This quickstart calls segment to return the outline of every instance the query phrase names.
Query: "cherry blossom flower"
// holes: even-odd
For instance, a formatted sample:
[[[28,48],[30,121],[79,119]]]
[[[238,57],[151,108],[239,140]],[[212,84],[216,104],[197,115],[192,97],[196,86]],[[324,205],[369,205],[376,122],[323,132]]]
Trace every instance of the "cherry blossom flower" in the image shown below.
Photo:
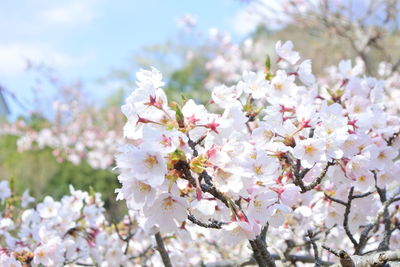
[[[57,216],[60,206],[61,206],[60,203],[54,201],[52,197],[48,196],[46,196],[43,202],[39,204],[38,203],[37,209],[39,213],[39,215],[43,218],[49,218]]]
[[[178,222],[182,222],[186,220],[188,204],[184,198],[172,195],[171,193],[164,193],[159,195],[152,205],[149,207],[145,207],[144,211],[149,217],[149,223],[153,224],[157,224],[162,231],[167,232],[173,232],[176,228]]]
[[[293,43],[291,41],[287,41],[282,45],[281,41],[278,41],[275,46],[276,52],[279,57],[279,58],[283,59],[287,61],[291,64],[296,64],[296,63],[300,58],[299,53],[295,51],[292,51],[293,47]]]
[[[232,104],[236,102],[240,96],[241,96],[242,92],[240,88],[236,86],[232,86],[228,87],[224,85],[220,85],[220,86],[215,87],[211,95],[213,101],[219,106],[223,108],[225,108]]]
[[[243,81],[240,81],[237,86],[238,89],[246,93],[251,95],[254,99],[259,99],[265,96],[267,92],[268,83],[265,79],[263,74],[261,73],[249,72],[244,72],[243,75]]]
[[[301,160],[302,166],[306,167],[304,168],[309,168],[313,167],[316,163],[325,161],[326,160],[325,149],[325,143],[320,139],[314,139],[316,140],[308,139],[304,139],[306,140],[301,140],[298,142],[293,150],[293,154],[296,158]]]
[[[50,239],[47,243],[42,244],[35,249],[34,254],[33,262],[36,264],[42,264],[46,266],[55,266],[61,264],[64,260],[64,251],[65,249],[62,245],[62,241],[58,238],[52,238],[54,239]]]
[[[297,71],[299,79],[306,85],[308,86],[314,84],[315,81],[315,77],[312,73],[311,62],[311,60],[304,60],[299,66],[298,71]]]
[[[223,227],[223,230],[221,234],[222,240],[222,242],[229,245],[238,243],[239,242],[243,240],[248,239],[250,240],[255,239],[256,235],[261,231],[260,226],[254,222],[233,221]]]

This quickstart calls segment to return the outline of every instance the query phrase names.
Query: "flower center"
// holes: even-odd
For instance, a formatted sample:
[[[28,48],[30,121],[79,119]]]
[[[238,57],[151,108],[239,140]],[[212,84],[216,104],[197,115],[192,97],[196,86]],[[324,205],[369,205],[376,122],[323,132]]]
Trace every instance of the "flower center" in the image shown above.
[[[142,192],[149,192],[151,190],[151,186],[142,182],[139,182],[139,186],[137,187],[139,187],[139,191]]]
[[[156,156],[152,155],[147,155],[149,156],[145,159],[145,163],[148,168],[153,168],[155,164],[156,165],[158,162]]]
[[[281,91],[283,87],[284,86],[280,83],[275,83],[274,86],[275,89],[279,91]]]
[[[384,152],[380,152],[378,156],[378,158],[382,160],[386,159],[386,156]]]
[[[254,170],[257,175],[262,175],[263,173],[261,166],[254,166]]]
[[[165,199],[164,199],[162,204],[162,208],[165,210],[172,210],[174,207],[174,203],[175,201],[171,198],[173,197],[169,197]]]
[[[311,145],[307,145],[306,147],[305,145],[305,153],[311,155],[313,154],[317,151],[315,147]]]
[[[255,92],[256,91],[258,90],[259,86],[256,84],[252,84],[250,87],[251,91]]]
[[[260,200],[254,200],[253,203],[254,203],[254,207],[259,208],[263,205],[262,204]]]
[[[358,180],[360,182],[365,182],[366,181],[366,177],[363,175],[359,177]]]
[[[360,106],[358,105],[354,107],[354,112],[356,113],[360,113],[362,110]]]
[[[267,139],[271,139],[273,137],[273,133],[271,131],[267,130],[266,131],[265,129],[264,134]]]

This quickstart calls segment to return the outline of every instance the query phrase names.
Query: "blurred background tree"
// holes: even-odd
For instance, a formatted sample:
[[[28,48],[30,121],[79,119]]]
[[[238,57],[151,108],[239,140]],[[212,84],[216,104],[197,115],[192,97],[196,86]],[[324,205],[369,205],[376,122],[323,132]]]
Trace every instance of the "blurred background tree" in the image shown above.
[[[376,76],[379,62],[387,62],[390,66],[390,72],[396,72],[400,67],[400,35],[399,31],[400,21],[400,0],[317,0],[287,0],[277,1],[255,0],[240,0],[246,4],[245,8],[249,15],[258,17],[259,24],[265,27],[272,26],[280,28],[273,33],[277,39],[290,39],[296,44],[296,48],[307,58],[312,59],[317,73],[321,70],[321,66],[336,64],[342,58],[351,58],[358,57],[364,62],[367,74]]]
[[[115,174],[110,170],[96,169],[92,167],[85,161],[78,164],[74,164],[68,161],[58,162],[54,156],[51,148],[38,149],[19,152],[17,146],[18,137],[10,135],[0,135],[0,180],[13,179],[16,192],[22,194],[27,187],[30,191],[30,194],[38,200],[42,200],[47,195],[53,196],[54,198],[59,199],[64,195],[68,194],[69,190],[69,185],[73,185],[75,189],[79,189],[88,191],[92,188],[96,192],[101,193],[111,220],[118,220],[126,211],[124,203],[116,201],[114,191],[119,185]],[[40,118],[36,115],[32,115],[29,119],[32,127],[38,129],[50,123],[43,118]]]

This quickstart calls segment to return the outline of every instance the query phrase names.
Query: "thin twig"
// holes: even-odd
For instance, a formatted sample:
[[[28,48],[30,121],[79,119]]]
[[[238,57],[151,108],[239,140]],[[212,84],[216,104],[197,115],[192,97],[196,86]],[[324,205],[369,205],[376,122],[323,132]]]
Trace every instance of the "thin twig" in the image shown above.
[[[340,252],[328,247],[324,245],[322,245],[322,249],[323,248],[333,254],[338,257],[340,257],[339,254]]]
[[[320,267],[321,265],[321,260],[319,256],[318,248],[317,246],[314,238],[315,236],[310,229],[309,231],[308,229],[307,234],[310,240],[311,244],[313,248],[315,261],[315,267]]]

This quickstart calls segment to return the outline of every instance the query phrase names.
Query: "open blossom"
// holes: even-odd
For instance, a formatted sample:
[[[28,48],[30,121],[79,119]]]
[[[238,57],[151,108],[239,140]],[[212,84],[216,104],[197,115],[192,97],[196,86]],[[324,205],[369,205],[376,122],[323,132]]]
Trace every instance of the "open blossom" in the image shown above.
[[[166,156],[155,150],[147,150],[144,146],[143,149],[132,146],[126,146],[123,148],[125,152],[117,156],[117,163],[118,167],[122,169],[126,175],[130,175],[134,177],[138,180],[140,180],[152,186],[160,185],[164,182],[165,176],[167,173],[166,163],[164,157]]]
[[[269,220],[268,219],[269,224],[273,227],[277,227],[281,226],[284,222],[286,218],[286,217],[292,210],[291,208],[285,205],[279,204],[275,204],[269,208],[272,214]]]
[[[224,228],[221,234],[222,236],[222,242],[229,245],[235,244],[242,240],[248,239],[251,240],[255,239],[261,230],[260,226],[256,223],[252,221],[234,221],[222,227]]]
[[[301,140],[298,142],[293,150],[293,154],[296,158],[301,160],[302,165],[306,168],[310,168],[314,166],[315,163],[321,162],[326,160],[325,149],[325,143],[320,139],[304,139],[306,140]]]
[[[238,98],[241,96],[242,92],[241,88],[236,86],[232,86],[228,87],[224,85],[220,85],[220,86],[215,87],[211,95],[213,101],[219,106],[223,108],[225,108],[234,103],[237,102]]]
[[[387,185],[389,185],[395,182],[398,175],[400,175],[400,167],[397,160],[397,164],[394,164],[390,169],[386,170],[378,171],[377,174],[377,184],[379,187],[383,187]]]
[[[141,180],[146,181],[151,185],[159,185],[163,183],[165,174],[167,173],[165,162],[163,155],[158,152],[154,151],[148,151],[138,150],[131,155],[133,156],[132,160],[137,162],[136,168],[132,168],[137,176],[137,179]]]
[[[227,193],[236,194],[243,190],[245,185],[245,181],[243,180],[243,176],[236,171],[234,167],[232,170],[228,169],[217,168],[213,173],[216,187],[222,192]]]
[[[58,238],[54,238],[39,246],[35,249],[34,254],[33,262],[36,264],[42,264],[46,266],[56,266],[60,264],[64,261],[64,252],[65,248],[62,245],[62,241]]]
[[[146,204],[151,204],[154,199],[156,192],[155,188],[148,184],[133,177],[127,176],[123,174],[119,174],[118,180],[123,184],[122,188],[116,190],[116,193],[118,193],[117,200],[125,199],[129,208],[134,210],[139,208]]]
[[[279,170],[279,163],[277,159],[260,150],[251,154],[251,159],[244,165],[249,174],[256,178],[257,180],[262,181],[268,184],[277,174]]]
[[[146,126],[143,126],[143,133],[146,138],[142,140],[141,147],[151,150],[158,151],[162,151],[166,154],[170,153],[174,151],[179,148],[184,150],[187,143],[188,137],[181,132],[175,129],[167,131],[162,131],[158,129]]]
[[[311,62],[311,60],[304,60],[299,66],[297,73],[299,78],[304,84],[308,86],[313,84],[315,81],[315,77],[312,73]]]
[[[346,165],[346,166],[345,170],[347,175],[351,177],[361,177],[367,175],[367,174],[369,171],[367,168],[369,163],[368,159],[363,155],[357,155],[351,159]]]
[[[202,198],[203,199],[198,200],[194,200],[191,204],[191,209],[193,214],[198,218],[206,221],[214,216],[217,205],[217,203],[215,200],[211,200]]]
[[[275,46],[277,55],[280,56],[278,57],[287,61],[291,64],[296,64],[296,63],[300,58],[299,53],[295,51],[292,51],[293,47],[293,43],[291,41],[287,41],[282,45],[281,41],[278,41]]]
[[[398,156],[399,152],[395,149],[391,147],[385,146],[383,146],[379,147],[375,145],[371,145],[367,147],[363,150],[363,151],[369,159],[370,158],[373,162],[373,167],[379,170],[383,170],[389,168],[393,165],[393,159],[394,159]]]
[[[15,267],[22,267],[22,266],[21,262],[15,259],[15,257],[6,255],[7,254],[3,254],[1,255],[0,256],[0,266]]]
[[[266,80],[263,73],[248,72],[244,72],[243,75],[243,81],[240,81],[237,86],[239,90],[251,95],[254,99],[259,99],[266,96],[268,84]]]
[[[280,200],[284,205],[291,206],[297,204],[300,198],[300,191],[299,187],[298,187],[293,184],[286,184],[282,189],[282,190],[279,195]]]
[[[141,69],[136,75],[137,80],[137,84],[139,87],[148,88],[152,88],[156,89],[161,87],[165,84],[162,80],[162,75],[160,71],[153,67],[152,66],[151,70],[147,70]]]
[[[171,193],[164,193],[159,195],[152,205],[149,207],[145,207],[144,212],[148,215],[149,219],[148,223],[157,224],[163,232],[173,232],[176,228],[178,223],[185,221],[187,217],[187,211],[188,205],[185,199],[181,197],[172,195]]]
[[[60,206],[61,206],[59,202],[55,202],[52,197],[48,196],[46,196],[43,202],[39,204],[38,203],[37,209],[39,213],[39,215],[43,218],[49,218],[57,216]]]
[[[325,223],[327,227],[332,227],[336,224],[341,224],[343,220],[344,208],[342,205],[338,205],[337,203],[333,203],[327,208],[325,208],[326,217],[325,219]]]
[[[374,187],[374,178],[373,173],[369,172],[365,172],[365,174],[362,174],[357,176],[353,176],[354,182],[353,181],[354,187],[355,189],[360,191],[362,192],[367,191],[372,188]]]
[[[256,129],[252,131],[252,139],[259,145],[265,145],[269,143],[274,136],[274,134],[273,129],[274,129],[273,125],[268,124],[264,122],[262,122]]]
[[[257,193],[253,196],[251,196],[251,198],[249,202],[248,211],[248,215],[261,223],[266,223],[271,216],[273,212],[268,208],[277,202],[278,200],[278,194],[273,191],[266,191],[257,194]]]
[[[296,90],[296,86],[294,83],[295,76],[288,76],[285,71],[279,70],[278,70],[275,77],[271,80],[271,84],[269,85],[268,92],[270,96],[277,97],[285,97],[292,94]]]

